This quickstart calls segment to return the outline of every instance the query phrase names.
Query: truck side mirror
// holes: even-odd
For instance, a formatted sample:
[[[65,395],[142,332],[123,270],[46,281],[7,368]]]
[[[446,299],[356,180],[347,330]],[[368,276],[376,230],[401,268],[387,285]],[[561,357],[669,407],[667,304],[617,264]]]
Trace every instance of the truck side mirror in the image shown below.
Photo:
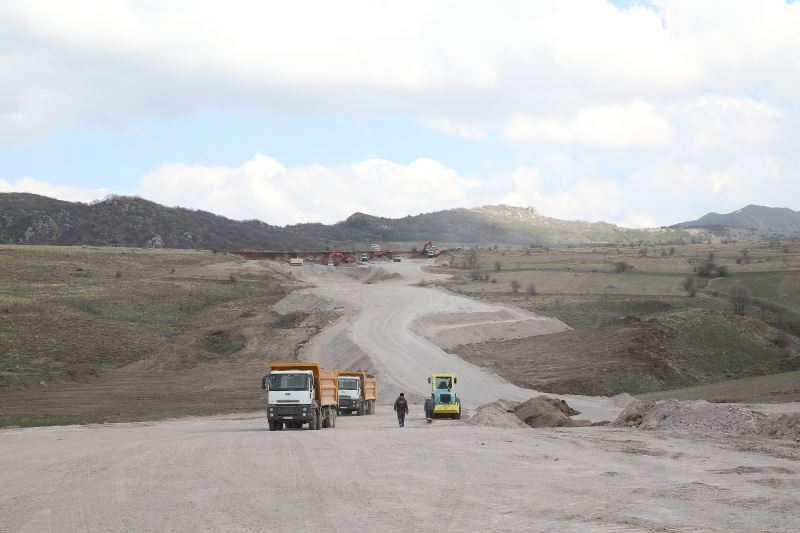
[[[261,389],[264,390],[266,389],[266,376],[263,376],[262,379]]]
[[[431,383],[431,379],[432,378],[428,377],[428,380],[427,380],[429,384]]]
[[[457,377],[455,377],[454,380],[454,384],[457,384]]]

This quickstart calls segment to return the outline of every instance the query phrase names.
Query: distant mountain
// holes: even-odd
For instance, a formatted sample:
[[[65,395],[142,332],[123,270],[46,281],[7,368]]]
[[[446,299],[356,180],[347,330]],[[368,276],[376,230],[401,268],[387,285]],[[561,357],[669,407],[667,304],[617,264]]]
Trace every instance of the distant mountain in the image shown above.
[[[73,203],[25,193],[0,193],[0,242],[15,244],[91,245],[241,250],[319,250],[327,248],[368,248],[372,242],[390,245],[419,245],[428,240],[444,245],[493,244],[517,245],[578,243],[679,242],[699,239],[701,231],[681,229],[629,229],[606,223],[570,222],[542,216],[535,209],[506,206],[489,206],[472,209],[454,209],[394,219],[356,213],[341,222],[330,225],[310,223],[281,227],[254,220],[236,221],[204,211],[164,206],[136,197],[113,196],[93,204]]]
[[[750,204],[743,208],[728,214],[709,213],[697,220],[677,224],[672,228],[698,228],[723,227],[771,232],[800,232],[800,213],[788,208],[774,208]]]

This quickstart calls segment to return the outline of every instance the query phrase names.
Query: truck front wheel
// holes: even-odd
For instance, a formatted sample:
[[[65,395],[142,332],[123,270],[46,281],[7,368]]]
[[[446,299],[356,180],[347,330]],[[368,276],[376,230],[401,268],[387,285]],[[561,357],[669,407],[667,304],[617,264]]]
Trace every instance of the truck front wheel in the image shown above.
[[[268,423],[268,427],[269,431],[274,431],[277,429],[276,426],[276,421],[274,420],[269,420]]]

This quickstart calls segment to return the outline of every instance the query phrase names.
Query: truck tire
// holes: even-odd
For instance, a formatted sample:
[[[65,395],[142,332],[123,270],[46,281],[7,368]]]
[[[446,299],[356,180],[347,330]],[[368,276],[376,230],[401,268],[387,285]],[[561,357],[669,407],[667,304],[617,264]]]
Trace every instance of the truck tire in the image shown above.
[[[316,410],[315,409],[312,413],[312,417],[311,419],[308,423],[308,429],[310,430],[314,430],[318,429],[317,424],[318,426],[318,415]]]
[[[375,400],[371,400],[369,406],[370,409],[369,413],[370,415],[374,415],[375,413]]]
[[[319,430],[323,428],[323,421],[324,417],[322,411],[323,410],[318,410],[317,413],[317,417],[316,421],[317,421],[315,430]]]
[[[458,411],[454,416],[455,419],[458,420],[461,418],[461,404],[459,400],[458,405]]]
[[[324,409],[323,422],[323,428],[328,428],[332,427],[332,420],[333,416],[332,412],[332,408],[328,406],[327,405]]]
[[[276,421],[273,420],[269,420],[268,423],[268,427],[269,431],[276,431],[277,427],[276,425]]]
[[[338,417],[338,413],[334,411],[333,422],[333,427],[336,427],[336,425]]]
[[[361,401],[358,405],[357,412],[357,416],[362,416],[365,414],[364,411],[364,403],[362,402]]]

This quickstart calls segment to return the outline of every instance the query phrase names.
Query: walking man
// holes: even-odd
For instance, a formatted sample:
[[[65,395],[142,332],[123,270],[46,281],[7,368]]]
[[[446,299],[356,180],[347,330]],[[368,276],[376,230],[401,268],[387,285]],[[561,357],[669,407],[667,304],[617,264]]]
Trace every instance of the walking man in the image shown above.
[[[432,422],[435,403],[433,394],[431,394],[431,397],[426,399],[424,403],[425,414],[427,423],[431,423]]]
[[[400,427],[404,427],[404,421],[405,417],[409,410],[409,407],[407,401],[404,396],[404,393],[400,393],[399,397],[397,399],[394,404],[394,410],[396,411],[399,425]]]

